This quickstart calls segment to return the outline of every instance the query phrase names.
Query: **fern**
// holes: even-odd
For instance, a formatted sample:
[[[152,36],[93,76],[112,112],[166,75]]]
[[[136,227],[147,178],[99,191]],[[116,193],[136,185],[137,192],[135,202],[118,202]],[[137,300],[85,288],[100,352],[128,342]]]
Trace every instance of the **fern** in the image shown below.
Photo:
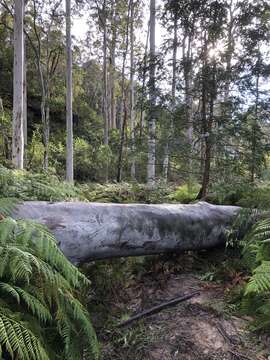
[[[243,241],[244,246],[243,251],[244,259],[249,266],[251,271],[251,275],[245,290],[245,296],[243,300],[242,308],[252,315],[256,317],[253,327],[256,329],[264,329],[270,327],[270,219],[268,218],[262,220],[255,224],[246,236]]]
[[[62,182],[55,176],[44,174],[34,174],[24,171],[20,171],[10,170],[0,165],[0,196],[19,199],[22,200],[35,200],[58,201],[76,198],[79,198],[79,192],[75,186]]]
[[[253,274],[249,281],[249,282],[246,289],[246,294],[253,293],[261,294],[270,291],[270,261],[263,261],[261,265],[260,265],[255,269]]]
[[[54,354],[52,358],[76,359],[74,358],[98,359],[98,348],[96,336],[87,311],[78,299],[78,295],[81,289],[89,284],[87,278],[74,266],[67,260],[58,248],[54,237],[45,227],[30,221],[17,220],[7,217],[0,221],[0,318],[0,351],[8,352],[10,356],[20,359],[49,359],[49,354]],[[56,347],[48,334],[47,327],[50,330],[50,334],[55,333],[54,337],[59,339]]]
[[[18,321],[13,318],[10,311],[0,308],[0,337],[1,341],[0,345],[1,353],[4,348],[13,358],[26,359],[32,360],[40,359],[49,360],[47,353],[41,342],[39,338],[34,335],[24,324],[22,321]]]

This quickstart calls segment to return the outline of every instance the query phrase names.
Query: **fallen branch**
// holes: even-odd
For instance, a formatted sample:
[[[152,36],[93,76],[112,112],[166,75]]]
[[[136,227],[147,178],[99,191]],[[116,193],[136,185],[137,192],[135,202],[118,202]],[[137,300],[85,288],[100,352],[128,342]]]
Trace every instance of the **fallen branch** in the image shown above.
[[[151,308],[142,312],[131,317],[127,320],[119,324],[118,327],[123,327],[128,325],[133,322],[142,318],[153,314],[159,312],[164,309],[178,304],[179,303],[190,299],[195,296],[201,294],[198,291],[193,293],[178,297]]]

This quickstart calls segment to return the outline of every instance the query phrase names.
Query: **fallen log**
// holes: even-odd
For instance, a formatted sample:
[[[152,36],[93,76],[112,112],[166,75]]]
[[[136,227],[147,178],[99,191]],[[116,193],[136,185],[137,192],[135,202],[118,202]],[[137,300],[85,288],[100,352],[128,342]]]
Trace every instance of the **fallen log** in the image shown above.
[[[14,214],[15,218],[32,219],[46,225],[54,234],[63,253],[75,264],[86,262],[90,260],[117,257],[157,254],[168,252],[178,252],[186,250],[195,250],[211,248],[225,243],[225,231],[232,222],[240,208],[231,206],[223,206],[213,205],[203,202],[186,205],[171,204],[153,205],[131,204],[110,204],[78,202],[65,202],[55,203],[34,201],[19,204]]]

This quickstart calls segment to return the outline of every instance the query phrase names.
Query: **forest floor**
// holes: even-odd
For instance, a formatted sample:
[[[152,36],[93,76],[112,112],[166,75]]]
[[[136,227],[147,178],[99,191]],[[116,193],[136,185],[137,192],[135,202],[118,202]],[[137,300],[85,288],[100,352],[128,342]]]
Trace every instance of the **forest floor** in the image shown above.
[[[237,305],[229,300],[233,291],[245,281],[245,275],[235,268],[236,258],[232,267],[232,260],[224,255],[224,249],[205,252],[199,254],[189,253],[174,257],[155,257],[150,266],[132,274],[126,282],[113,290],[109,301],[110,320],[100,325],[98,331],[102,344],[102,360],[176,360],[270,360],[270,335],[251,332],[248,327],[252,319],[239,315],[236,310]],[[181,295],[192,293],[199,290],[200,294],[189,300],[133,323],[124,328],[118,328],[116,324],[121,320],[125,320],[129,315],[139,312]],[[101,324],[102,320],[97,313],[95,322]]]

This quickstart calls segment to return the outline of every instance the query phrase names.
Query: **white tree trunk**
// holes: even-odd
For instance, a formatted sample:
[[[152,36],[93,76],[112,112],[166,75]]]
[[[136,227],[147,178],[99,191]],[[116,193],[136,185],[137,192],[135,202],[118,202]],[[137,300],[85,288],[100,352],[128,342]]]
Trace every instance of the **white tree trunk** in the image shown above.
[[[71,0],[66,0],[66,68],[67,66],[66,73],[66,124],[67,128],[66,159],[66,180],[72,184],[74,180],[73,159],[73,92],[72,85],[73,87],[72,74],[72,63],[71,30]]]
[[[23,78],[24,84],[24,91],[23,95],[24,99],[23,106],[23,117],[24,135],[24,146],[28,145],[27,144],[27,131],[28,127],[27,116],[28,116],[27,111],[27,65],[26,56],[25,39],[25,35],[23,35],[24,37],[24,80]]]
[[[132,204],[109,204],[74,202],[53,203],[36,201],[20,203],[14,217],[26,219],[32,219],[40,223],[47,225],[54,234],[63,253],[74,263],[82,263],[90,260],[116,257],[146,255],[170,252],[178,252],[186,250],[196,250],[209,248],[220,245],[225,244],[226,240],[225,231],[232,223],[240,208],[231,206],[222,206],[200,203],[188,205],[169,204],[154,205]]]
[[[167,182],[168,178],[169,165],[170,151],[170,141],[172,136],[173,130],[173,124],[175,107],[176,99],[176,72],[177,66],[176,62],[177,58],[177,47],[178,43],[177,30],[177,18],[175,15],[174,24],[174,29],[173,50],[173,62],[172,81],[171,98],[172,96],[171,103],[172,112],[173,116],[170,118],[170,122],[167,137],[164,153],[163,169],[163,173],[164,181]]]
[[[130,26],[130,116],[131,138],[131,150],[132,154],[131,171],[131,178],[134,179],[136,178],[135,154],[135,119],[136,115],[135,110],[135,95],[134,72],[134,4],[133,0],[131,0],[131,12],[130,17],[131,21]]]
[[[103,88],[104,86],[103,93],[103,106],[104,128],[104,145],[108,145],[109,141],[109,137],[108,130],[109,132],[108,115],[108,86],[107,71],[108,73],[107,64],[107,16],[106,14],[107,2],[108,1],[104,0],[103,5]]]
[[[24,50],[23,20],[24,16],[24,0],[15,0],[14,25],[14,56],[13,95],[13,117],[12,126],[13,130],[12,145],[12,161],[14,166],[19,169],[23,169],[24,163],[24,123],[23,118],[24,110],[23,112],[24,96]]]
[[[156,11],[156,0],[150,0],[150,61],[149,84],[150,112],[149,116],[148,125],[148,153],[147,176],[147,183],[150,188],[154,186],[155,182],[155,176],[156,168],[155,164],[156,160],[156,138],[156,100],[155,77],[156,68],[155,47],[155,33]]]

